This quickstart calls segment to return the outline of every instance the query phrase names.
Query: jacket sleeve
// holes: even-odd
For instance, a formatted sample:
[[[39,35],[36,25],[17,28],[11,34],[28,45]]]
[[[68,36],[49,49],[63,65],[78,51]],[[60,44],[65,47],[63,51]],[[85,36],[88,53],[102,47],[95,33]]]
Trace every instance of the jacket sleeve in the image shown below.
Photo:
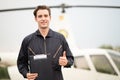
[[[24,76],[22,77],[26,78],[26,74],[29,72],[28,63],[28,58],[27,49],[27,45],[28,41],[25,39],[24,39],[21,46],[18,57],[17,61],[17,65],[19,72]]]
[[[74,62],[74,58],[72,53],[66,40],[63,35],[63,47],[66,52],[66,56],[68,60],[68,62],[66,66],[63,67],[71,67],[72,66]]]

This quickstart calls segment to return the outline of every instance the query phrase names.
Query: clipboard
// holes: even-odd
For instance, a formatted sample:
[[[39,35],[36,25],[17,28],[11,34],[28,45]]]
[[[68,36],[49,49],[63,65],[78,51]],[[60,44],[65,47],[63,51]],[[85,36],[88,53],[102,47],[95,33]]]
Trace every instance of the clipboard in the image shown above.
[[[53,76],[52,65],[49,59],[47,58],[35,59],[35,57],[34,56],[30,56],[30,72],[33,73],[38,73],[38,77],[34,80],[53,80]]]

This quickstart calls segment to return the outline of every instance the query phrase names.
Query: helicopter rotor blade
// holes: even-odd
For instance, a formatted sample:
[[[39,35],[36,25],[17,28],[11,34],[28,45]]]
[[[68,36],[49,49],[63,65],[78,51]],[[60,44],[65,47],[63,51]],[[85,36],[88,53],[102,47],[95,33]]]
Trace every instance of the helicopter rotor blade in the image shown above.
[[[48,6],[51,8],[60,8],[64,9],[69,8],[107,8],[120,9],[120,6],[108,6],[104,5],[106,6],[102,5],[72,5],[60,4],[62,5],[54,6]],[[34,7],[26,7],[24,8],[17,8],[5,9],[1,9],[0,12],[4,12],[15,11],[28,10],[32,10],[36,8]]]
[[[118,8],[119,10],[120,6],[111,6],[99,5],[76,5],[74,6],[70,6],[71,8],[74,7],[78,8],[77,7],[79,8],[80,7],[83,8],[81,7],[86,8]]]

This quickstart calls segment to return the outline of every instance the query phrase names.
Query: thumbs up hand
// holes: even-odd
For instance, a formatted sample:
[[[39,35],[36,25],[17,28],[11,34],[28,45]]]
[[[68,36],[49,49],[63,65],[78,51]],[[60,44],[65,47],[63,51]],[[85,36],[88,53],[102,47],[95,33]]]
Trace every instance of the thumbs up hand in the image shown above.
[[[63,54],[63,56],[59,57],[59,65],[63,66],[67,65],[68,61],[66,57],[66,51],[64,51]]]

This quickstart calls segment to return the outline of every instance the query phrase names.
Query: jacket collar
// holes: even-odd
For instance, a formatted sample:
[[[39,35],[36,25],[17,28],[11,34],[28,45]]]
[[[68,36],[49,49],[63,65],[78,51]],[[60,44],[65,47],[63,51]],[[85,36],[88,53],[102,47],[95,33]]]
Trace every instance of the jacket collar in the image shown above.
[[[49,31],[46,37],[52,37],[54,34],[52,29],[49,29]],[[42,36],[42,35],[38,29],[35,33],[37,36]]]

